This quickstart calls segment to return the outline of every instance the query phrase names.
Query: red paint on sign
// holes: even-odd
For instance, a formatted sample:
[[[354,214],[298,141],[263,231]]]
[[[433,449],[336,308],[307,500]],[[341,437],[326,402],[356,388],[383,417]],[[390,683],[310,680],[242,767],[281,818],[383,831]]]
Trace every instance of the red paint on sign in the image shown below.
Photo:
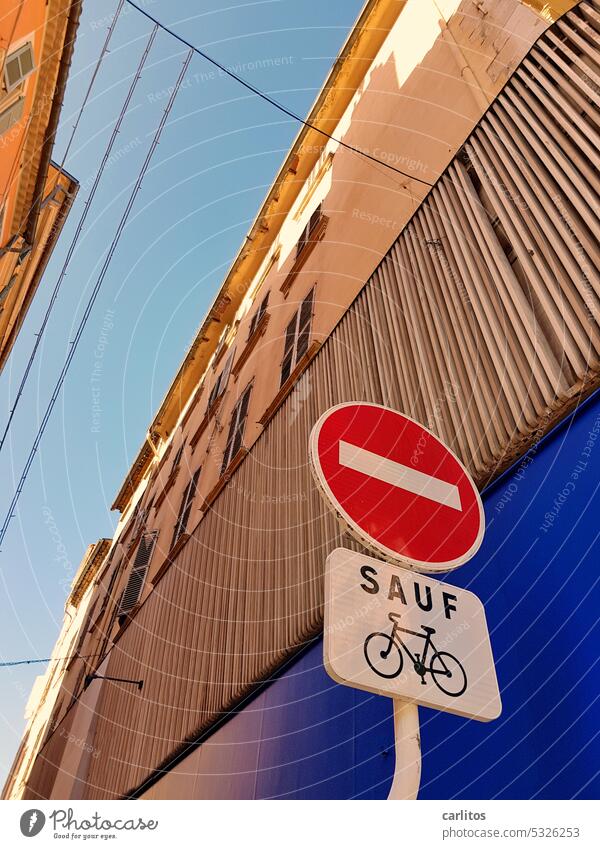
[[[338,405],[322,415],[310,435],[310,453],[313,471],[320,488],[355,536],[366,544],[391,558],[427,571],[444,571],[462,564],[475,554],[483,538],[484,516],[480,496],[470,476],[458,458],[431,432],[407,416],[378,405],[358,402]]]

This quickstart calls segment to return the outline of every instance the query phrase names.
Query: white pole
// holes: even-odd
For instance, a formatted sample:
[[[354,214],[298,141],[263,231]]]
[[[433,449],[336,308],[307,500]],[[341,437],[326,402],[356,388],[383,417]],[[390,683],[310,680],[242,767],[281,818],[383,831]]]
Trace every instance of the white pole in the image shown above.
[[[393,780],[388,797],[389,800],[413,800],[417,798],[420,783],[421,769],[421,751],[418,706],[414,703],[398,699],[393,699],[395,743],[395,768]]]

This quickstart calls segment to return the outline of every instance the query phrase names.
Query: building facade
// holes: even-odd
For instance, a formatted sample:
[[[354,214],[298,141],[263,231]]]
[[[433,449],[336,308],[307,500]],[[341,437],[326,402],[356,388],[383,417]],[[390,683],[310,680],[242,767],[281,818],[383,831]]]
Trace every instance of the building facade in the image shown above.
[[[84,642],[88,641],[87,623],[89,614],[89,603],[95,595],[95,578],[109,551],[111,540],[103,539],[89,546],[73,580],[71,590],[65,603],[62,629],[54,648],[49,665],[44,673],[36,678],[25,711],[27,725],[8,780],[4,788],[3,798],[22,798],[31,769],[46,734],[56,726],[55,709],[62,698],[61,691],[64,682],[75,664],[81,665]]]
[[[502,685],[517,693],[497,731],[428,711],[422,734],[427,777],[422,792],[447,796],[504,791],[498,774],[477,786],[477,772],[498,761],[496,747],[508,752],[519,717],[535,762],[538,716],[521,674],[542,649],[514,646],[515,629],[549,635],[557,629],[545,595],[538,616],[508,594],[537,579],[523,573],[522,560],[549,531],[522,522],[518,544],[503,549],[526,502],[533,511],[537,474],[543,478],[556,439],[597,421],[600,285],[597,262],[600,4],[453,0],[367,3],[310,114],[310,122],[344,144],[306,127],[300,132],[158,412],[113,504],[122,513],[114,540],[96,579],[79,660],[68,671],[23,794],[27,798],[386,796],[393,770],[391,703],[343,689],[326,678],[320,657],[324,561],[336,545],[353,546],[322,503],[307,466],[308,433],[324,409],[344,400],[369,400],[401,410],[434,430],[461,458],[484,493],[489,518],[500,505],[482,552],[451,579],[475,587],[487,606]],[[434,745],[428,756],[427,733],[433,741],[458,736],[462,770],[444,793],[434,776],[455,767],[453,746]],[[583,512],[594,485],[591,472],[575,489],[567,510]],[[531,782],[516,785],[523,795],[544,794],[552,776],[540,767]],[[589,536],[581,533],[581,581],[589,580]],[[93,758],[68,740],[83,740],[98,756]],[[573,410],[590,397],[574,426]],[[554,570],[544,593],[560,581]]]
[[[78,182],[50,160],[73,49],[82,0],[24,0],[3,14],[0,23],[0,370],[4,366],[78,190]]]

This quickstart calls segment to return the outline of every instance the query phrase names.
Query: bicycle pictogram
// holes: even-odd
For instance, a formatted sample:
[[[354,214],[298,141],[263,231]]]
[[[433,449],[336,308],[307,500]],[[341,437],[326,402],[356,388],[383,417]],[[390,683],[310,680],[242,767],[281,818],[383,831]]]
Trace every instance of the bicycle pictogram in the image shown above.
[[[381,632],[374,632],[367,636],[364,645],[364,654],[369,667],[378,675],[387,679],[396,678],[401,672],[404,664],[403,649],[412,662],[414,670],[420,677],[422,685],[426,685],[425,674],[430,674],[437,687],[448,696],[457,697],[465,692],[467,685],[467,678],[464,668],[458,659],[449,652],[437,650],[431,636],[436,633],[436,629],[425,625],[421,626],[421,631],[414,631],[400,626],[399,622],[401,614],[389,612],[388,616],[392,623],[391,633]],[[403,639],[402,633],[422,638],[424,642],[423,652],[413,653]]]

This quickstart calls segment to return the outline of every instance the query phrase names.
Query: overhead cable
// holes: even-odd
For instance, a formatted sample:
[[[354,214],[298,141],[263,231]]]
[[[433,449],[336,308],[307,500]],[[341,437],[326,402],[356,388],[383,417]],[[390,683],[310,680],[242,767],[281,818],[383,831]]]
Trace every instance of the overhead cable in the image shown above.
[[[81,216],[61,270],[55,285],[40,328],[35,337],[35,341],[11,408],[0,442],[0,453],[8,435],[17,408],[25,387],[38,350],[76,246],[78,242],[94,196],[118,133],[132,95],[137,83],[150,46],[147,46],[117,121]],[[120,1],[110,26],[102,49],[80,108],[62,159],[61,171],[64,165],[82,116],[104,57],[108,51],[108,47],[124,2]],[[156,33],[156,26],[151,36],[150,47]]]
[[[252,84],[238,74],[186,39],[162,23],[148,12],[131,0],[125,0],[128,4],[174,38],[217,68],[223,73],[228,76],[260,98],[304,126],[324,136],[350,151],[414,181],[432,188],[432,183],[417,177],[396,167],[391,164],[345,142],[303,118],[268,94]]]
[[[61,371],[31,449],[9,508],[0,531],[0,545],[2,544],[11,521],[26,479],[57,399],[100,289],[121,236],[149,165],[157,146],[168,116],[173,106],[193,54],[191,49],[187,55],[154,135],[152,142],[137,178],[94,287],[92,291]]]

